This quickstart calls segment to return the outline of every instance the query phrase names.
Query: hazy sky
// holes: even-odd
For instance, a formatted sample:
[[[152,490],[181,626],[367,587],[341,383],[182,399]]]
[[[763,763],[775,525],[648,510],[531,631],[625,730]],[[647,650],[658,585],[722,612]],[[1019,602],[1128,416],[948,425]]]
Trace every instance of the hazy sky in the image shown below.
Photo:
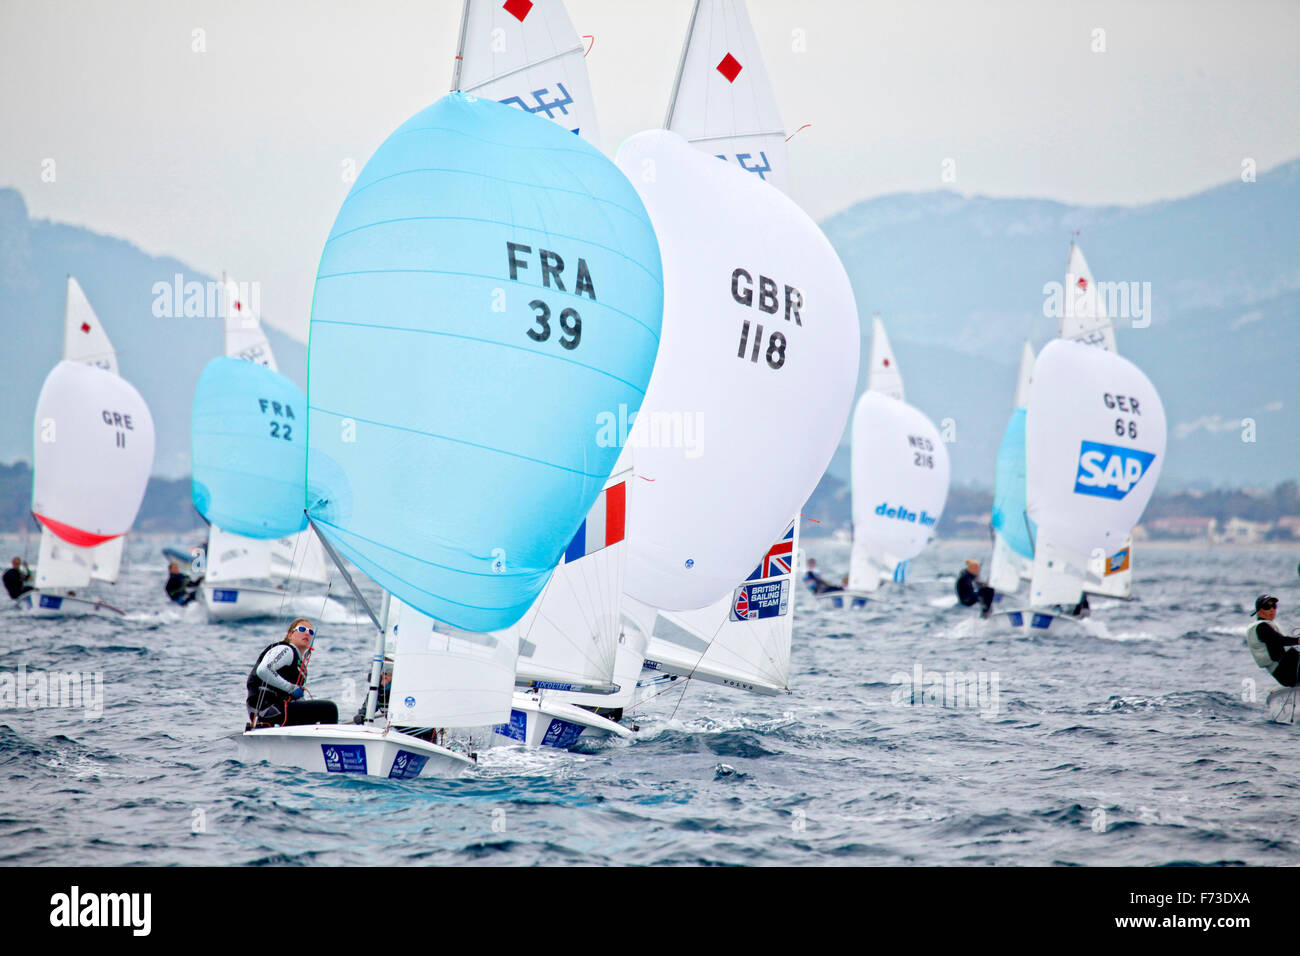
[[[348,186],[341,172],[349,159],[359,168],[387,134],[449,87],[461,0],[338,2],[0,0],[0,185],[19,188],[34,214],[127,238],[151,253],[173,255],[202,272],[259,281],[266,320],[304,339],[320,250]],[[871,195],[949,187],[965,193],[1053,198],[1078,203],[1135,203],[1183,195],[1237,177],[1246,157],[1262,170],[1300,154],[1300,1],[930,2],[750,0],[749,6],[788,131],[810,124],[791,140],[792,196],[818,219]],[[577,32],[595,37],[588,61],[607,153],[630,133],[661,125],[692,0],[568,0]],[[55,182],[41,182],[42,161],[54,159]],[[945,159],[954,160],[955,183],[940,180]],[[1104,30],[1105,52],[1093,52],[1097,29]],[[195,52],[195,30],[203,31],[204,52]],[[807,50],[793,49],[798,30]]]

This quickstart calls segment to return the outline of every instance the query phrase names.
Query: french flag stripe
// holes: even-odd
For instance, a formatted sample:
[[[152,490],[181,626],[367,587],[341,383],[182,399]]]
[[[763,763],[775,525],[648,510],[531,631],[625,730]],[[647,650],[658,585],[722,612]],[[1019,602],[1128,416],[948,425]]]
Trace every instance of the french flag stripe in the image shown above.
[[[576,533],[564,555],[564,561],[567,563],[572,562],[582,557],[586,554],[585,545],[586,537],[587,523],[585,520]]]
[[[590,554],[605,547],[606,511],[606,493],[602,491],[598,496],[585,522],[586,537],[584,554]]]
[[[605,539],[604,543],[606,547],[624,540],[625,534],[626,494],[626,483],[620,483],[607,489],[604,493],[606,508]]]

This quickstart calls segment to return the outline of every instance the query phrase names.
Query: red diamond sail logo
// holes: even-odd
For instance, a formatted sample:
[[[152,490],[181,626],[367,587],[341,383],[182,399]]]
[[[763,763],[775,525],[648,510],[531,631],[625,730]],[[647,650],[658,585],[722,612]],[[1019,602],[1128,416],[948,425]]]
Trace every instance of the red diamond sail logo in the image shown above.
[[[530,0],[507,0],[503,5],[503,9],[522,23],[530,12],[534,5]]]
[[[91,330],[91,326],[87,323],[83,322],[80,328],[82,332],[88,334]]]
[[[1086,277],[1080,277],[1077,281],[1078,288],[1082,291],[1086,291],[1088,283]]]
[[[881,361],[883,361],[883,365],[884,367],[888,367],[890,363],[889,358],[885,358]]]
[[[240,311],[242,307],[241,308],[241,304],[238,300],[234,302],[234,307],[236,311]]]
[[[743,68],[741,64],[728,52],[715,68],[728,80],[729,83],[733,83]]]

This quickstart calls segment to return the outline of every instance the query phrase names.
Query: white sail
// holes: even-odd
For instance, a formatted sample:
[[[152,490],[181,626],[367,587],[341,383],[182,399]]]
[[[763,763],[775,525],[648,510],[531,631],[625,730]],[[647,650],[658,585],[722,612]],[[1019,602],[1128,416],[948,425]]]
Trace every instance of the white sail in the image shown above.
[[[96,367],[63,360],[50,372],[44,383],[37,403],[32,510],[40,522],[64,540],[83,547],[92,547],[128,531],[141,505],[153,460],[154,432],[151,415],[140,394],[120,376]]]
[[[788,187],[788,151],[784,127],[744,0],[695,0],[673,92],[664,125],[704,151],[755,174],[784,192]]]
[[[1090,594],[1127,599],[1132,597],[1132,569],[1133,541],[1131,533],[1120,549],[1113,554],[1105,555],[1095,552],[1088,565],[1083,589]]]
[[[393,675],[389,699],[389,722],[400,726],[467,727],[497,724],[511,709],[518,644],[517,636],[509,631],[487,634],[464,631],[436,621],[394,598],[390,598],[389,619],[395,619],[396,644],[393,650]]]
[[[637,477],[630,487],[626,593],[653,608],[675,610],[705,607],[731,593],[814,490],[842,434],[857,377],[858,331],[853,293],[838,257],[817,226],[788,197],[728,164],[715,162],[669,131],[639,133],[622,145],[616,160],[638,190],[659,236],[664,278],[664,316],[657,361],[631,436]],[[818,414],[810,418],[793,396],[815,397]]]
[[[262,329],[255,296],[249,295],[242,285],[223,273],[222,284],[224,323],[224,350],[228,357],[246,360],[269,367],[274,371],[279,371],[268,339]]]
[[[870,390],[862,394],[855,409],[852,430],[851,469],[854,536],[850,564],[849,588],[856,590],[873,590],[885,579],[902,579],[898,566],[919,554],[933,538],[947,498],[950,475],[949,456],[936,427],[922,412],[898,399]]]
[[[63,360],[91,365],[114,374],[118,374],[118,365],[115,350],[80,286],[72,276],[67,276],[66,289]]]
[[[269,575],[272,579],[308,583],[323,584],[329,582],[328,560],[318,538],[309,530],[271,542]]]
[[[683,611],[665,611],[660,614],[661,623],[649,643],[644,655],[651,669],[759,693],[774,694],[789,689],[791,650],[795,595],[795,558],[798,546],[798,516],[767,552],[753,572],[730,593],[707,608]]]
[[[42,589],[60,589],[84,587],[91,582],[93,565],[93,549],[74,546],[60,539],[46,528],[42,528],[35,578],[36,587]]]
[[[989,571],[989,585],[1001,593],[1013,593],[1017,591],[1022,580],[1031,580],[1033,564],[1032,557],[1020,554],[1010,545],[1000,531],[995,530],[993,551]],[[1018,513],[1020,521],[1024,521],[1024,488],[1023,421],[1015,424],[1017,428],[1015,461],[1002,457],[1012,449],[999,449],[997,484],[1017,482],[1016,489],[1000,489],[995,495],[995,512],[1004,497]],[[1032,347],[1027,340],[1023,346],[1015,399],[1015,410],[1022,410],[1026,407],[1035,359]]]
[[[206,558],[203,573],[207,584],[229,583],[237,581],[264,580],[271,576],[271,556],[275,541],[253,539],[227,532],[215,525],[210,525]]]
[[[1055,586],[1040,579],[1040,569],[1075,574],[1074,601],[1083,589],[1089,560],[1120,551],[1149,500],[1162,467],[1166,440],[1165,413],[1156,389],[1136,365],[1110,351],[1057,338],[1043,349],[1035,365],[1026,418],[1027,514],[1037,527],[1032,595],[1036,603]]]
[[[574,29],[561,0],[465,0],[461,24],[461,35],[451,89],[497,100],[554,121],[601,149],[601,145],[585,59],[586,47]]]
[[[1059,329],[1059,337],[1089,345],[1095,345],[1112,352],[1117,351],[1114,327],[1106,309],[1105,296],[1100,293],[1079,247],[1072,243],[1070,248]]]
[[[632,471],[624,468],[610,478],[541,594],[521,621],[511,627],[520,648],[515,672],[520,682],[561,689],[576,687],[612,690],[621,626],[621,601],[626,556],[625,529],[627,483]]]
[[[883,325],[879,318],[873,318],[872,329],[872,349],[867,384],[867,389],[901,401],[905,400],[902,377]]]
[[[116,582],[120,569],[125,541],[125,535],[109,540],[91,550],[92,570],[92,579],[112,583]]]

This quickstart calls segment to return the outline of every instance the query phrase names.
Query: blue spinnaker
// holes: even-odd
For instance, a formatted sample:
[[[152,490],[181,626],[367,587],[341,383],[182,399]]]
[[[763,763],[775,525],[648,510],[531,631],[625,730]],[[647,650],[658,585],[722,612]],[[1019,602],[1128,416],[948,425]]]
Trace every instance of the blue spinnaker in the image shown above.
[[[287,377],[258,363],[218,356],[205,366],[196,388],[191,420],[192,496],[195,507],[206,519],[227,531],[252,538],[269,539],[285,537],[307,527],[304,511],[307,437],[307,402],[303,391]]]
[[[1031,560],[1034,555],[1033,539],[1035,531],[1026,513],[1026,463],[1025,438],[1026,408],[1016,408],[1007,424],[996,460],[995,491],[992,512],[992,525],[1016,554]]]
[[[639,409],[657,353],[663,298],[658,242],[637,193],[616,166],[594,148],[554,123],[488,100],[452,93],[413,117],[388,138],[364,167],[340,210],[322,255],[315,291],[309,341],[309,514],[328,539],[363,572],[402,601],[438,620],[473,631],[499,630],[516,622],[533,602],[611,473],[620,450],[601,423]]]

